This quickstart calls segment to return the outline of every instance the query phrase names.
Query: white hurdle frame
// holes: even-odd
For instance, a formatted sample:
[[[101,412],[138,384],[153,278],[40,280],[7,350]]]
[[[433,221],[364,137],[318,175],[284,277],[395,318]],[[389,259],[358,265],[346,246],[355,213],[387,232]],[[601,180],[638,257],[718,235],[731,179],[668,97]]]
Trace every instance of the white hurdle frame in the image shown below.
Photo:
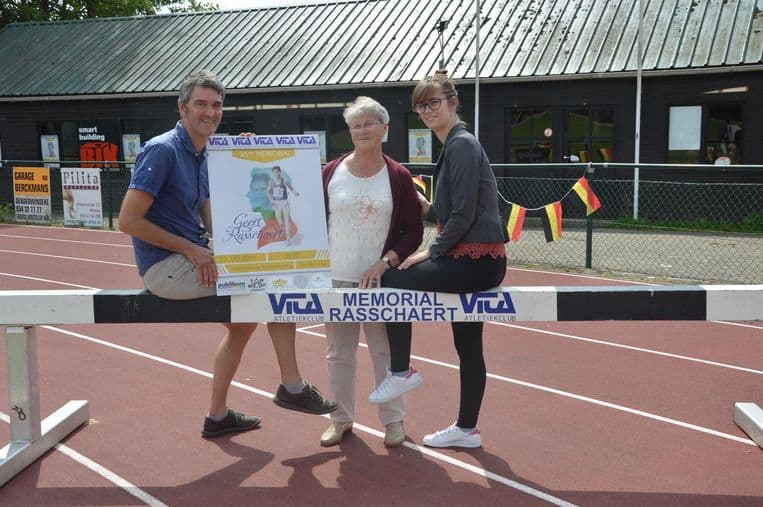
[[[36,325],[115,323],[184,322],[254,322],[269,321],[310,322],[334,320],[331,315],[344,316],[347,309],[353,319],[368,319],[367,314],[352,313],[353,309],[384,308],[389,316],[406,303],[404,299],[384,299],[381,305],[357,289],[321,289],[311,291],[261,292],[238,296],[211,297],[194,300],[172,301],[139,291],[102,291],[96,290],[0,291],[0,326],[4,326],[6,337],[11,434],[11,442],[0,451],[0,487],[89,419],[89,406],[86,400],[70,401],[41,421],[38,376]],[[700,320],[763,321],[763,285],[709,285],[705,286],[579,287],[500,287],[474,295],[461,295],[414,291],[425,298],[408,299],[422,312],[407,314],[401,320],[504,321]],[[733,417],[738,426],[763,448],[763,410],[753,403],[735,403]],[[397,289],[371,289],[377,297]]]
[[[6,330],[6,350],[7,354],[11,436],[11,442],[0,450],[0,487],[54,446],[74,430],[89,420],[89,409],[88,402],[84,400],[75,400],[69,401],[45,419],[41,420],[40,410],[37,356],[37,342],[35,328],[23,326],[8,326]]]

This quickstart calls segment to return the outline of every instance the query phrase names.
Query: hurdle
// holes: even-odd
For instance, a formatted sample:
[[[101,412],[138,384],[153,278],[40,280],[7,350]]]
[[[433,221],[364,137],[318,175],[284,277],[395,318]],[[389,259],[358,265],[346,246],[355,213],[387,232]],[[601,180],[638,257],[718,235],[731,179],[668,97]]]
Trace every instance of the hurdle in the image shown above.
[[[288,322],[301,323],[332,322],[440,322],[463,321],[504,322],[638,320],[687,320],[763,321],[763,285],[698,285],[694,286],[675,286],[517,287],[500,287],[487,291],[469,294],[458,294],[390,289],[328,289],[255,293],[184,300],[166,300],[144,291],[130,290],[0,290],[0,325],[5,328],[11,427],[11,442],[0,450],[0,487],[89,419],[89,406],[86,400],[69,401],[42,421],[40,413],[36,334],[35,325],[120,323]],[[763,411],[753,403],[735,403],[734,421],[763,449]]]

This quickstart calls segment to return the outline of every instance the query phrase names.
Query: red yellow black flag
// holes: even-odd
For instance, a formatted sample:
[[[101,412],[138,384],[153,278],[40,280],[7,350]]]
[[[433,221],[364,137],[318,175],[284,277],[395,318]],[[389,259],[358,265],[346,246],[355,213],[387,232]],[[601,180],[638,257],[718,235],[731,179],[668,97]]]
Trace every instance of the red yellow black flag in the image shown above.
[[[544,206],[542,216],[542,221],[545,238],[547,242],[555,241],[561,239],[562,229],[562,209],[561,202],[558,201]]]
[[[512,242],[518,242],[521,234],[526,212],[525,208],[516,204],[512,204],[511,210],[507,224],[507,230],[509,237]]]
[[[575,184],[573,188],[585,205],[586,207],[586,215],[590,215],[601,207],[601,204],[598,198],[592,190],[585,176],[582,176]]]

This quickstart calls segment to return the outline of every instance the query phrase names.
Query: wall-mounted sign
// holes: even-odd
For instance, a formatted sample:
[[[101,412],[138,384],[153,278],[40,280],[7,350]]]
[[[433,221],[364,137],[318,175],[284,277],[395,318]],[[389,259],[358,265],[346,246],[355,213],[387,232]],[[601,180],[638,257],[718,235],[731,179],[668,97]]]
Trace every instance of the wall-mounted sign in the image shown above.
[[[428,129],[409,129],[408,132],[408,161],[411,163],[432,163],[432,132]]]
[[[670,151],[679,150],[700,150],[702,115],[702,106],[675,106],[670,107],[669,118],[669,131],[668,148]]]
[[[82,163],[83,167],[119,167],[117,163],[107,164],[102,162],[116,162],[118,159],[118,146],[110,141],[104,133],[100,131],[98,126],[94,126],[84,127],[80,126],[77,131],[80,145],[79,154],[81,161],[91,161],[94,163]]]
[[[137,154],[140,148],[140,134],[122,134],[123,161],[133,164],[136,160]],[[131,168],[131,165],[127,166]]]
[[[41,135],[40,139],[42,159],[46,167],[53,168],[59,167],[58,161],[60,160],[59,140],[57,135]]]

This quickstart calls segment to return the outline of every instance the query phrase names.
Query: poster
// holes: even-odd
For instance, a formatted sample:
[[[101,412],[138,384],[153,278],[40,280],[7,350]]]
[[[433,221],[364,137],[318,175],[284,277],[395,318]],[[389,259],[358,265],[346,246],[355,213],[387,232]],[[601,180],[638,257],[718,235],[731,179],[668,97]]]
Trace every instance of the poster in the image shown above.
[[[123,159],[127,164],[126,168],[132,168],[137,156],[137,154],[140,148],[140,134],[122,134]]]
[[[50,195],[49,168],[43,167],[13,167],[13,176],[15,219],[20,222],[45,223],[51,223],[51,206]]]
[[[408,140],[409,152],[408,157],[409,163],[432,163],[432,134],[430,129],[408,129]]]
[[[83,167],[106,167],[119,169],[119,165],[115,163],[118,159],[118,145],[111,141],[116,139],[116,135],[112,127],[114,122],[89,122],[83,125],[81,121],[77,127],[77,137],[79,145],[79,156]]]
[[[60,159],[59,141],[57,135],[41,135],[40,138],[42,159],[45,164],[45,167],[52,168],[56,168],[60,165],[57,163]]]
[[[74,226],[103,227],[103,219],[101,189],[101,179],[100,168],[62,168],[61,172],[64,226]]]
[[[215,259],[219,273],[217,295],[242,294],[264,290],[300,290],[331,287],[331,276],[318,140],[316,135],[274,136],[212,136],[208,142],[208,161]]]
[[[321,164],[325,164],[327,161],[327,154],[326,135],[326,131],[305,131],[304,133],[309,135],[311,134],[316,135],[320,149],[320,160]]]
[[[700,148],[702,117],[702,106],[674,106],[670,107],[669,118],[669,130],[668,151],[681,150],[699,150]]]

